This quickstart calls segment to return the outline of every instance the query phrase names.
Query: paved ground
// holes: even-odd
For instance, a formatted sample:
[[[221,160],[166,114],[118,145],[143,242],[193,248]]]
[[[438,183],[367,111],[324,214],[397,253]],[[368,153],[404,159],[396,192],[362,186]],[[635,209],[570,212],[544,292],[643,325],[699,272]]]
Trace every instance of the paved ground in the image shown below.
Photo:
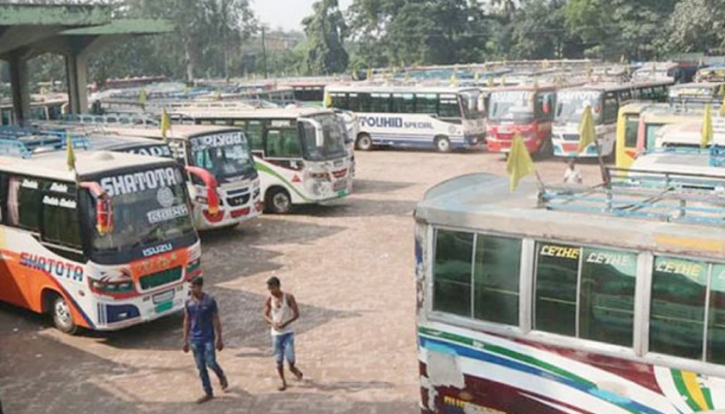
[[[379,151],[359,154],[356,194],[338,206],[306,208],[290,216],[268,216],[237,230],[203,235],[204,269],[209,289],[220,302],[227,349],[218,356],[231,381],[231,391],[204,406],[204,413],[292,413],[411,414],[417,412],[418,385],[415,339],[412,210],[427,188],[438,182],[465,173],[481,171],[505,174],[505,163],[499,155],[475,153],[443,153]],[[6,414],[81,413],[127,414],[132,413],[197,413],[199,408],[191,402],[202,394],[191,356],[181,353],[180,317],[174,317],[112,334],[84,334],[72,337],[57,333],[43,318],[0,304],[0,394]],[[305,382],[295,383],[284,393],[277,392],[268,331],[260,319],[265,290],[264,280],[274,274],[281,277],[284,288],[296,293],[303,314],[297,328],[298,361],[306,376]],[[552,160],[537,163],[544,180],[560,181],[565,164]],[[599,175],[596,164],[582,165],[586,183],[594,183]]]

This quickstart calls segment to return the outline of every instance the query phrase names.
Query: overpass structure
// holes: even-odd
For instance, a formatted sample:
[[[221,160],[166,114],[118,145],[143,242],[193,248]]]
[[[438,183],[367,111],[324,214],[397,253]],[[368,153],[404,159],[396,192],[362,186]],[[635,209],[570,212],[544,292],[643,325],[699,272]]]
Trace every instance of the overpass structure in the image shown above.
[[[0,4],[0,59],[7,61],[9,65],[13,105],[17,120],[21,123],[29,118],[30,98],[29,76],[27,63],[30,58],[46,53],[53,53],[63,55],[65,62],[70,112],[76,114],[86,112],[88,108],[87,96],[88,70],[89,57],[111,43],[137,36],[159,34],[173,31],[173,27],[168,21],[147,19],[114,19],[110,8],[106,6],[92,5],[69,5]]]

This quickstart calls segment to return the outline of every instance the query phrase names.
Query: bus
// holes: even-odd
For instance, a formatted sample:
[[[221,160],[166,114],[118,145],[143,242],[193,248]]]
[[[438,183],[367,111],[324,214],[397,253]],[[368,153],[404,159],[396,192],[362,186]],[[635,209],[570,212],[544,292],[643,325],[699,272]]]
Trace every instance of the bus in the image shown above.
[[[485,103],[481,91],[477,88],[433,87],[375,86],[351,84],[327,86],[326,92],[331,96],[333,108],[351,111],[358,115],[360,130],[356,138],[356,148],[363,151],[371,150],[376,146],[427,148],[435,148],[441,152],[448,152],[455,149],[467,149],[483,147],[485,140]]]
[[[720,95],[721,88],[725,87],[725,82],[701,82],[699,83],[688,83],[675,85],[670,88],[669,93],[668,100],[671,105],[688,106],[698,107],[703,106],[708,103],[715,105],[721,105],[724,97]]]
[[[725,213],[719,198],[706,190],[693,199],[676,189],[551,187],[541,193],[533,182],[523,182],[513,195],[509,189],[509,179],[485,174],[472,174],[447,181],[430,189],[415,210],[415,243],[418,355],[421,392],[420,413],[602,414],[637,413],[681,414],[725,409],[725,325],[721,322],[725,309],[725,229],[722,219]],[[713,215],[698,212],[698,204],[707,203]]]
[[[631,101],[639,99],[657,101],[664,100],[670,82],[643,82],[641,83],[607,84],[596,84],[564,89],[557,92],[557,106],[552,136],[552,140],[555,156],[574,157],[598,157],[597,145],[593,144],[589,145],[582,153],[577,153],[579,142],[579,130],[585,107],[591,106],[601,156],[605,157],[614,156],[616,136],[616,128],[619,109]]]
[[[626,177],[630,185],[634,183],[645,186],[663,186],[663,179],[668,187],[676,186],[683,190],[709,190],[721,194],[725,193],[725,158],[723,154],[723,140],[718,146],[706,148],[694,147],[666,147],[649,151],[639,155],[630,169],[626,171]]]
[[[648,149],[648,151],[666,148],[700,148],[702,136],[702,120],[695,121],[694,120],[687,122],[680,122],[662,126],[656,133],[654,147]],[[713,117],[712,121],[713,131],[713,145],[725,145],[725,119],[717,117]]]
[[[180,164],[186,166],[187,173],[186,177],[194,208],[192,212],[195,226],[200,230],[234,227],[261,216],[263,208],[259,178],[246,135],[238,128],[215,126],[175,125],[167,134],[166,139],[174,157]],[[122,116],[102,116],[82,115],[77,118],[81,123],[102,124],[104,133],[121,137],[143,138],[164,141],[160,126],[140,123],[144,119]]]
[[[524,86],[510,87],[497,89],[491,93],[487,121],[487,128],[486,143],[489,151],[508,153],[515,134],[521,135],[529,152],[544,155],[548,155],[552,150],[551,134],[555,115],[557,87],[552,86],[526,85]]]
[[[68,101],[65,99],[58,98],[52,99],[31,101],[30,106],[30,119],[46,121],[51,120],[60,120],[67,113],[68,107]],[[13,107],[12,102],[2,102],[0,105],[0,126],[11,126],[17,124],[17,118]]]
[[[282,109],[262,109],[216,110],[212,111],[187,109],[176,111],[171,118],[178,122],[191,122],[203,125],[231,125],[243,129],[249,138],[261,183],[261,197],[266,211],[277,214],[289,214],[296,205],[329,203],[346,197],[352,193],[352,168],[351,159],[345,143],[345,126],[340,117],[331,110],[316,108],[293,107]]]
[[[180,168],[174,160],[129,154],[84,150],[90,144],[75,136],[71,144],[75,147],[75,172],[69,172],[65,136],[15,132],[2,129],[0,133],[0,221],[2,265],[0,269],[0,301],[51,316],[56,327],[65,333],[74,333],[80,328],[101,331],[116,330],[179,312],[188,295],[187,281],[201,274],[201,251],[199,239],[192,222],[189,197]]]
[[[725,82],[725,66],[720,65],[716,65],[699,69],[695,76],[694,81],[699,83],[702,82],[714,82],[716,83]]]
[[[661,80],[669,80],[675,83],[687,83],[692,82],[698,70],[697,65],[684,63],[672,62],[647,62],[638,69],[633,72],[632,77],[634,81]]]

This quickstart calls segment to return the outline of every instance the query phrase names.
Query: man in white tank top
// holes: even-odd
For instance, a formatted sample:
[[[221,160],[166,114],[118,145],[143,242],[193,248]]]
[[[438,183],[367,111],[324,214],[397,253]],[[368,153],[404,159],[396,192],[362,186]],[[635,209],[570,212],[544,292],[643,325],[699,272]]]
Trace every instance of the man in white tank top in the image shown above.
[[[280,280],[276,277],[272,277],[267,280],[267,286],[270,293],[265,302],[264,311],[264,320],[270,325],[273,344],[273,349],[278,372],[281,382],[277,390],[284,391],[287,386],[284,374],[284,359],[288,359],[289,369],[299,381],[303,378],[303,374],[295,365],[296,362],[294,344],[294,332],[290,325],[299,318],[299,308],[293,295],[282,291]]]

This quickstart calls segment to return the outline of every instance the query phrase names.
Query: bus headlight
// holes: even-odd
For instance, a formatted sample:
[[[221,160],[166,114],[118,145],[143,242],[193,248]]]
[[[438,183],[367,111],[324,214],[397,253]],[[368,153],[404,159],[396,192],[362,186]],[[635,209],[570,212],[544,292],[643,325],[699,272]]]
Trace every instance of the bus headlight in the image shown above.
[[[131,293],[135,290],[132,281],[120,282],[106,282],[97,280],[89,279],[89,285],[92,291],[99,294],[110,294],[110,295]]]

